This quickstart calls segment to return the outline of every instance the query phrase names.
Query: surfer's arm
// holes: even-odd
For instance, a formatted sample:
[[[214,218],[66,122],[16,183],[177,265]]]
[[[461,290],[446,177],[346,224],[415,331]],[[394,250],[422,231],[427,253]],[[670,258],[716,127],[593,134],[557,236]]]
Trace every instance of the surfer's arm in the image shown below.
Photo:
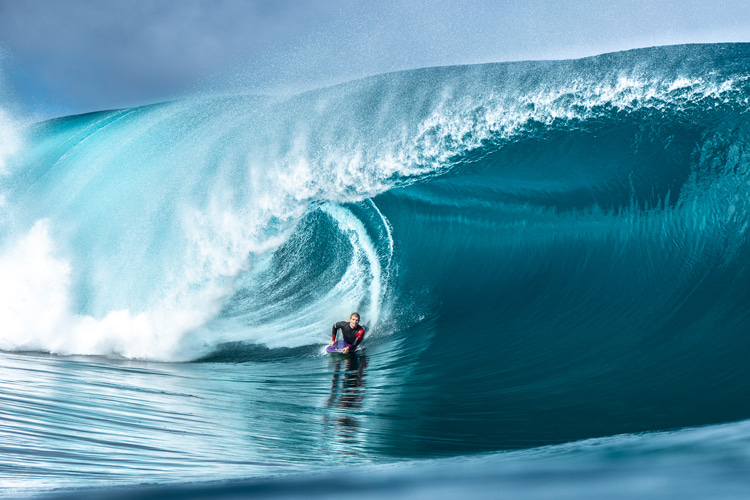
[[[332,329],[332,337],[331,341],[329,345],[333,344],[336,340],[337,333],[338,329],[338,323],[334,323]]]
[[[356,337],[354,342],[351,347],[354,348],[359,345],[362,341],[365,332],[364,328],[360,327],[356,334]]]

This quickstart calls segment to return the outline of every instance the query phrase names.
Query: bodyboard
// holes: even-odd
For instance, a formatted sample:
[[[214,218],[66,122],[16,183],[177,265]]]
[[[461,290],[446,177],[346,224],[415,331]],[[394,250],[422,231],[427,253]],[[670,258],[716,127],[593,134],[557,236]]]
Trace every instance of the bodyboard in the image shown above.
[[[326,347],[326,351],[329,353],[343,353],[343,349],[351,345],[342,340],[337,340],[335,343]],[[353,349],[348,352],[353,352],[358,349]]]

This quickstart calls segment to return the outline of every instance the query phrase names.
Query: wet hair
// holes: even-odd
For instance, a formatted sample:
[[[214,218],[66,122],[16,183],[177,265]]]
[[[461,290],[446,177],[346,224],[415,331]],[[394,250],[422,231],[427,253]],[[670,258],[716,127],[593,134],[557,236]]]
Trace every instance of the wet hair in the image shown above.
[[[360,320],[360,316],[357,312],[353,312],[350,316],[350,319],[355,316],[356,316],[356,317],[358,321]]]

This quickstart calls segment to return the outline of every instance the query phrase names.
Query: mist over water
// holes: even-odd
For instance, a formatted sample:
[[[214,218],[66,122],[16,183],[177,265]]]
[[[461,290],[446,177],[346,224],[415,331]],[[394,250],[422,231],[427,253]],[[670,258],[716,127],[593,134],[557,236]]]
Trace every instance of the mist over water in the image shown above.
[[[392,478],[385,464],[404,461],[422,492],[431,491],[447,457],[479,453],[480,495],[526,471],[550,470],[546,462],[507,452],[601,437],[615,450],[631,449],[628,434],[741,421],[749,416],[746,364],[750,321],[747,229],[750,215],[750,48],[745,43],[643,49],[572,61],[512,63],[422,69],[383,75],[287,97],[224,96],[74,116],[28,125],[14,124],[0,109],[0,274],[0,348],[8,367],[3,396],[14,404],[5,416],[19,423],[0,430],[16,447],[6,449],[6,479],[24,491],[47,470],[46,485],[82,486],[180,482],[187,471],[197,479],[268,477],[277,466],[282,473],[314,471],[342,460],[372,467],[374,478]],[[368,328],[365,355],[332,359],[322,353],[332,324],[357,310]],[[556,451],[584,472],[598,456],[594,444]],[[639,454],[665,439],[659,434],[622,460],[602,461],[603,468],[627,464],[635,474],[645,474]],[[77,452],[47,467],[41,457],[68,442]],[[97,456],[134,450],[120,463],[103,465]],[[42,390],[21,374],[38,364]],[[707,462],[736,453],[720,445]],[[727,433],[744,437],[744,422],[727,426]],[[677,444],[666,456],[690,461]],[[89,396],[100,402],[82,414],[78,410]],[[687,431],[673,438],[692,444],[696,434]],[[459,486],[471,473],[463,469],[454,479]],[[682,476],[664,472],[667,484]],[[497,465],[511,476],[492,475]]]

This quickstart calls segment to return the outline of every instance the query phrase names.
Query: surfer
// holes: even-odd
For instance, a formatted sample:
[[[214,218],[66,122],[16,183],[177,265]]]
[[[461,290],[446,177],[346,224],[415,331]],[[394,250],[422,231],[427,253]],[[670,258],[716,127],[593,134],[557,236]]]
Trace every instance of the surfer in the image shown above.
[[[349,345],[343,349],[342,353],[348,353],[350,349],[353,350],[362,342],[364,336],[365,330],[362,326],[359,325],[360,317],[358,313],[354,312],[350,316],[349,322],[341,321],[334,324],[332,330],[332,339],[329,345],[333,345],[335,343],[338,330],[341,330],[345,342]]]

